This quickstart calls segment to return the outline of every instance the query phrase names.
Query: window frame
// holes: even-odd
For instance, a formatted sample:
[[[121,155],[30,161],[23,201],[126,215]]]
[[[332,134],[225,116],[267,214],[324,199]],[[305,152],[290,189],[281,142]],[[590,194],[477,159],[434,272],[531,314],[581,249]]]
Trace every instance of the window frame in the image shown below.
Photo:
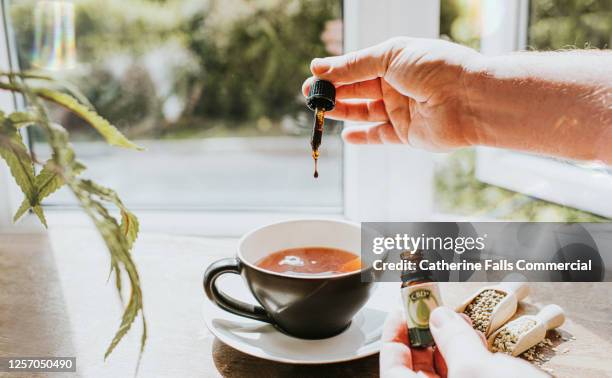
[[[291,211],[242,211],[172,210],[158,211],[137,209],[143,231],[222,236],[236,236],[262,224],[290,218],[343,218],[355,221],[417,221],[431,219],[433,215],[434,175],[434,154],[404,146],[347,146],[343,150],[343,189],[344,207],[342,213]],[[395,36],[405,36],[435,38],[439,37],[440,1],[400,0],[388,0],[383,7],[380,3],[364,0],[343,0],[344,20],[345,52],[369,46]],[[41,228],[30,213],[17,225],[12,225],[12,216],[22,198],[18,188],[12,183],[11,195],[0,192],[0,231],[20,229],[29,231]],[[87,216],[77,208],[73,209],[46,207],[45,211],[51,227],[82,227]],[[0,181],[5,179],[7,169],[4,164],[0,164]],[[3,13],[3,38],[10,31]],[[4,46],[9,51],[16,51],[13,46]],[[345,127],[355,126],[355,122],[347,122]],[[3,12],[8,1],[2,0]],[[409,167],[419,167],[412,171]]]
[[[346,145],[344,151],[344,213],[348,219],[356,221],[421,221],[431,219],[435,216],[433,204],[434,192],[434,153],[416,149],[403,145],[365,146]],[[400,36],[431,38],[439,38],[440,0],[423,1],[417,0],[386,0],[383,7],[379,2],[363,0],[344,0],[344,21],[345,51],[352,51],[370,46],[390,38]],[[345,122],[345,127],[351,127],[361,124],[356,122]],[[410,167],[419,167],[412,171]]]
[[[476,176],[478,180],[547,201],[612,218],[612,204],[609,200],[609,196],[612,191],[612,175],[582,168],[577,164],[569,164],[560,160],[508,150],[478,147],[476,161]],[[481,53],[488,55],[504,54],[527,49],[529,21],[529,0],[507,0],[502,2],[494,0],[485,0],[483,4],[482,19],[483,30],[481,40]]]

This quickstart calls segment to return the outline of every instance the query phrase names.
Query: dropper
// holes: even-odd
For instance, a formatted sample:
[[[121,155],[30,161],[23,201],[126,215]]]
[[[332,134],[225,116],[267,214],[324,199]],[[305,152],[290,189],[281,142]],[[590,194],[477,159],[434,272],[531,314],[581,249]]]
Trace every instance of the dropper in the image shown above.
[[[307,99],[307,106],[315,112],[313,128],[311,136],[311,141],[312,155],[314,162],[315,169],[314,172],[314,178],[318,178],[318,165],[319,151],[322,141],[324,126],[324,115],[325,111],[333,110],[335,106],[335,87],[331,82],[319,79],[315,79],[310,88]]]

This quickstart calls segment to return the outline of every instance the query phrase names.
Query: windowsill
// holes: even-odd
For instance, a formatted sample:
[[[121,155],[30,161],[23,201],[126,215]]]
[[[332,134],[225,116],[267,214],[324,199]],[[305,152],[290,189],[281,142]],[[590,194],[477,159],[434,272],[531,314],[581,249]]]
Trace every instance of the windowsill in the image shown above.
[[[297,211],[293,210],[264,212],[260,211],[233,211],[173,210],[135,210],[139,219],[141,232],[165,234],[170,235],[193,235],[215,237],[239,237],[251,230],[266,224],[292,219],[346,219],[343,213],[339,212],[308,211]],[[64,229],[68,228],[83,229],[92,229],[93,225],[85,213],[76,208],[72,209],[45,208],[48,226],[52,229]],[[431,217],[422,221],[443,222],[489,222],[498,220],[482,216],[474,217],[445,213],[433,213]],[[45,232],[36,217],[28,214],[10,232],[28,233]]]
[[[345,219],[343,213],[283,211],[266,212],[258,211],[204,211],[170,210],[166,211],[154,210],[135,210],[140,222],[140,230],[144,232],[174,235],[192,235],[218,237],[238,237],[251,230],[263,225],[289,219],[303,218],[312,219],[322,218],[329,219]],[[68,227],[81,228],[89,228],[93,227],[87,215],[77,209],[72,210],[46,209],[48,223],[51,228],[64,228]]]

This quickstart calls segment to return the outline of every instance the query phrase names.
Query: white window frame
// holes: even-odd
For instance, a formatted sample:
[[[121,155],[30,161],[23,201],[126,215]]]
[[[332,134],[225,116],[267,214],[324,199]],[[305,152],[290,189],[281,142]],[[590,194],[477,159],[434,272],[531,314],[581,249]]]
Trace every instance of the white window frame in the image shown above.
[[[433,215],[434,176],[434,154],[403,145],[391,146],[362,146],[346,145],[344,152],[345,214],[348,219],[359,221],[417,221],[430,219]],[[344,29],[345,51],[352,51],[373,45],[393,37],[402,36],[433,38],[439,38],[440,0],[388,0],[383,2],[364,0],[345,0]],[[356,122],[345,122],[345,127],[355,126]]]
[[[409,221],[428,220],[433,216],[434,174],[434,154],[404,146],[353,146],[347,145],[344,150],[343,172],[344,202],[344,213],[262,212],[234,211],[163,211],[137,210],[143,230],[186,234],[236,236],[262,224],[289,218],[345,218],[356,221]],[[344,25],[345,51],[351,51],[369,46],[396,36],[405,36],[437,38],[439,34],[440,0],[389,0],[382,2],[367,0],[344,0]],[[11,217],[22,198],[18,188],[13,183],[10,195],[0,191],[0,230],[23,230],[30,231],[41,228],[30,213],[16,226],[12,225]],[[47,208],[46,213],[50,226],[82,226],[86,217],[81,211]],[[12,180],[4,164],[0,163],[0,183]],[[3,109],[10,109],[3,100],[0,96],[0,104]],[[354,126],[354,122],[346,122],[346,127]],[[2,31],[2,40],[7,40]]]
[[[602,170],[596,170],[604,166],[595,163],[589,164],[572,164],[555,159],[505,150],[490,148],[477,148],[476,176],[480,181],[505,188],[534,197],[612,218],[612,202],[609,197],[612,192],[612,175]],[[525,49],[527,45],[527,40],[529,13],[529,0],[486,0],[483,2],[481,50],[484,54],[497,55]]]

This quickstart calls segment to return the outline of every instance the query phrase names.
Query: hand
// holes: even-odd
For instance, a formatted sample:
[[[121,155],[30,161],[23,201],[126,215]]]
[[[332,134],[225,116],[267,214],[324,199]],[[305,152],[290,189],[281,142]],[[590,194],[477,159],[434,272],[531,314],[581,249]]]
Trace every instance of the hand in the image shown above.
[[[374,122],[379,124],[365,128],[350,128],[345,130],[343,137],[347,142],[361,144],[408,143],[414,146],[434,150],[445,150],[475,144],[473,131],[475,127],[466,96],[464,74],[472,66],[478,65],[481,55],[472,49],[441,40],[409,38],[395,38],[373,47],[339,56],[312,60],[311,71],[315,77],[330,81],[337,86],[336,109],[325,114],[328,118],[343,120]],[[312,78],[308,78],[303,85],[303,94],[307,95]]]
[[[476,331],[471,327],[469,319],[462,314],[458,314],[446,307],[439,307],[432,312],[430,318],[430,328],[436,343],[435,349],[410,348],[405,321],[400,311],[390,314],[384,325],[380,355],[380,375],[384,378],[441,377],[462,378],[495,377],[495,378],[518,377],[528,378],[535,377],[547,377],[547,375],[525,361],[502,354],[493,354],[488,351],[482,333]]]

